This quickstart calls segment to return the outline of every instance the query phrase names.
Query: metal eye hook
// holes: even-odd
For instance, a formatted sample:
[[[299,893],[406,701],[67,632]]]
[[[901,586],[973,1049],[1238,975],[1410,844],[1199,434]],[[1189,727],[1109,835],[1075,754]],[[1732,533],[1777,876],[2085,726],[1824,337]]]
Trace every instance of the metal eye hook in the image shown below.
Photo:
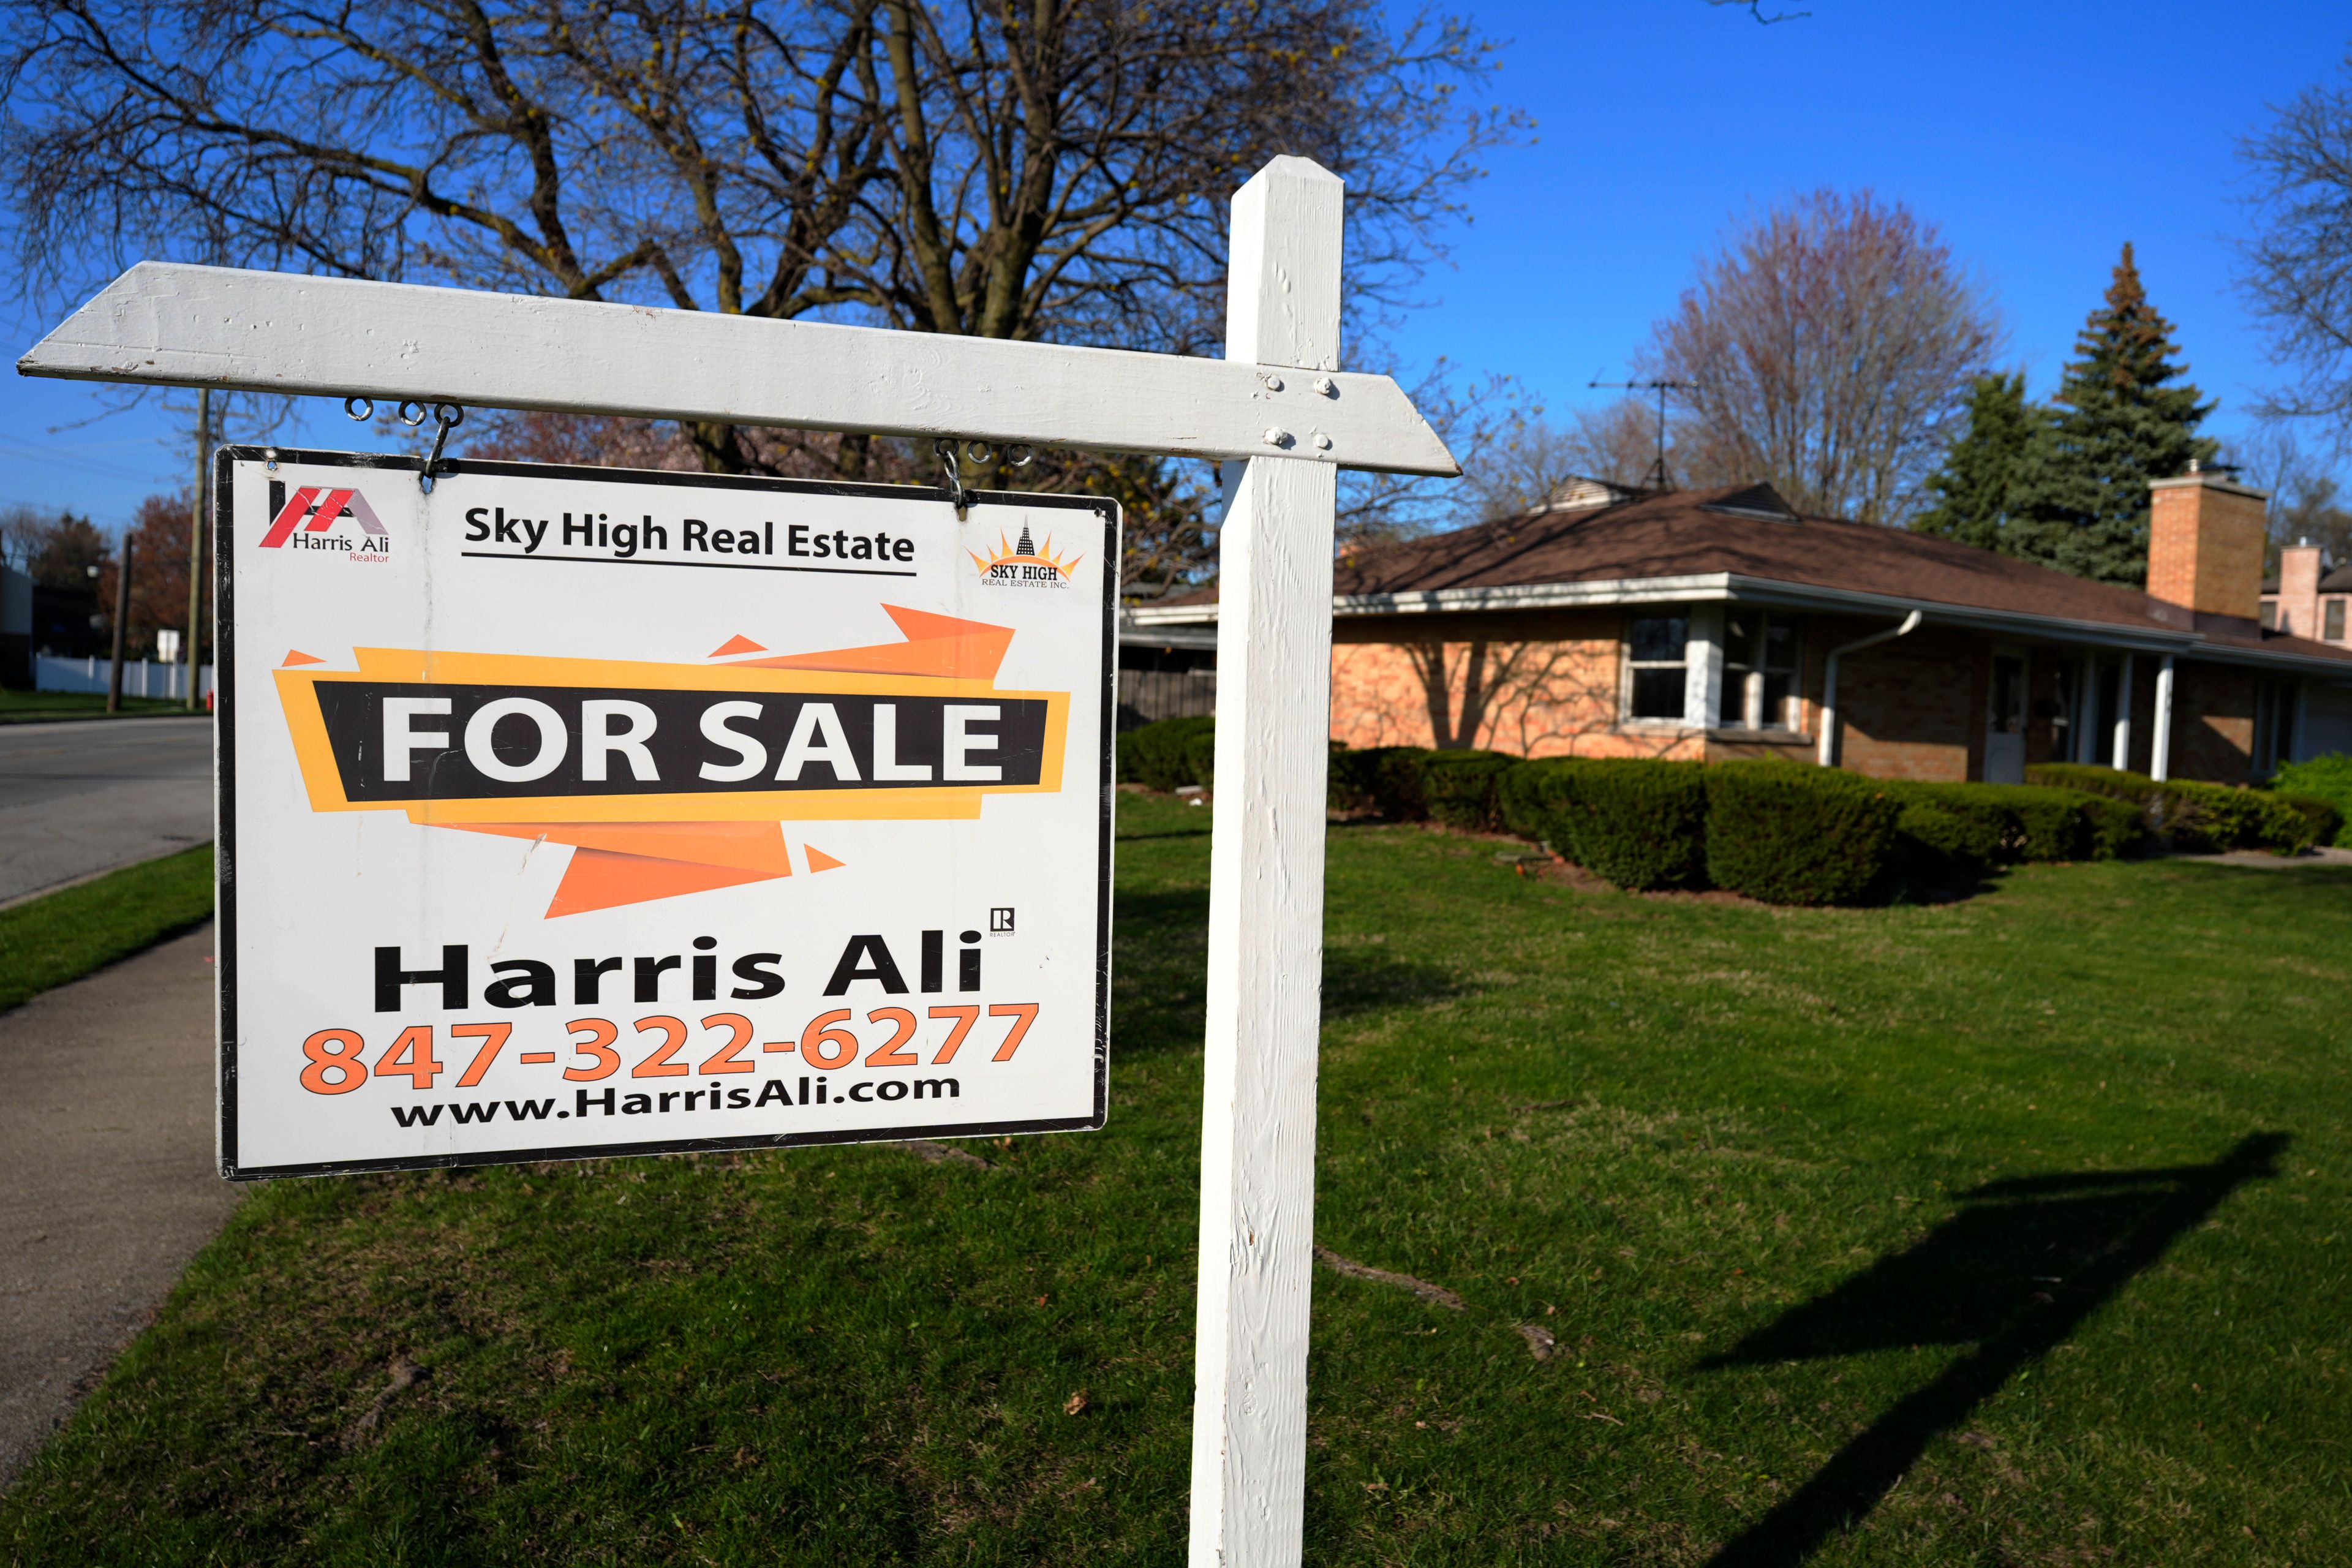
[[[1027,443],[1016,443],[1006,447],[1004,456],[1011,466],[1016,468],[1026,468],[1033,462],[1036,455],[1035,448]]]
[[[968,521],[972,494],[962,481],[956,443],[951,439],[934,439],[933,447],[941,464],[944,484],[959,521]]]
[[[975,464],[984,466],[992,464],[995,461],[996,455],[992,447],[985,442],[975,440],[965,443],[963,452],[964,458]]]
[[[344,398],[344,408],[348,416],[354,421],[364,423],[373,419],[374,413],[374,405],[373,399],[362,396],[354,395]]]
[[[435,440],[419,477],[421,489],[428,495],[432,492],[444,449],[450,432],[464,423],[465,414],[462,406],[449,403],[435,403],[430,411],[437,426]],[[422,423],[423,407],[420,404],[420,417],[415,423]]]
[[[404,400],[397,407],[394,416],[402,423],[413,427],[421,426],[428,416],[428,408],[424,403],[415,400]]]

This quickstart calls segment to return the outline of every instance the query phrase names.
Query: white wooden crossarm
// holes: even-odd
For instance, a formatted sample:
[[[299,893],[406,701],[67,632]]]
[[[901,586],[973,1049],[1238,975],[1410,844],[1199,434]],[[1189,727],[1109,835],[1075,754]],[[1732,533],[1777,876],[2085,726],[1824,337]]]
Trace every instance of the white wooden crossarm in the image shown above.
[[[1169,454],[1226,460],[1271,456],[1391,472],[1454,476],[1459,466],[1391,377],[1046,343],[1023,342],[152,261],[134,265],[17,362],[26,375],[558,411]]]

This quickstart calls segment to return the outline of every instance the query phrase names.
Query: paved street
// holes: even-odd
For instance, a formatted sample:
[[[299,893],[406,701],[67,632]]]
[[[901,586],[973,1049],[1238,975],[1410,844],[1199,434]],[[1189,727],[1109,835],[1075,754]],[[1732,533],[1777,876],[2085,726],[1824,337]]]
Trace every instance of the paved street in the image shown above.
[[[191,1257],[217,1232],[240,1194],[215,1173],[213,1132],[212,929],[211,924],[38,997],[0,1019],[0,1487],[35,1452],[165,1298]]]
[[[102,721],[0,726],[0,904],[94,873],[145,859],[208,840],[213,831],[211,721],[203,717]]]

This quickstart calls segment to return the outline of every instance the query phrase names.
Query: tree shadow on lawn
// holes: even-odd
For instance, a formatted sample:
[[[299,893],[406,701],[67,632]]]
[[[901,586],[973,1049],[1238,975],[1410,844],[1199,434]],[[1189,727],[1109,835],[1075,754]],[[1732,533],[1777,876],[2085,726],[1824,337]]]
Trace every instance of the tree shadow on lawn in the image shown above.
[[[1833,1534],[1860,1523],[1938,1436],[1958,1426],[2017,1373],[2045,1356],[2246,1182],[2273,1176],[2287,1134],[2252,1134],[2211,1164],[2004,1180],[1958,1194],[1969,1205],[1911,1247],[1887,1258],[1698,1364],[1704,1370],[1943,1343],[1974,1345],[1931,1383],[1898,1402],[1766,1516],[1718,1551],[1707,1568],[1794,1568]]]

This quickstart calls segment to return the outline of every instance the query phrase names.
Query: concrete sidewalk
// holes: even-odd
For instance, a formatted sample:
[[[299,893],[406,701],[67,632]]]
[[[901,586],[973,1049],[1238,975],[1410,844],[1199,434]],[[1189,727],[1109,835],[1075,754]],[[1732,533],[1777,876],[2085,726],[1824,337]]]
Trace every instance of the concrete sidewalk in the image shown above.
[[[166,1297],[194,1253],[216,1234],[240,1196],[214,1169],[213,926],[209,924],[0,1015],[0,1486],[4,1486],[48,1437]]]

